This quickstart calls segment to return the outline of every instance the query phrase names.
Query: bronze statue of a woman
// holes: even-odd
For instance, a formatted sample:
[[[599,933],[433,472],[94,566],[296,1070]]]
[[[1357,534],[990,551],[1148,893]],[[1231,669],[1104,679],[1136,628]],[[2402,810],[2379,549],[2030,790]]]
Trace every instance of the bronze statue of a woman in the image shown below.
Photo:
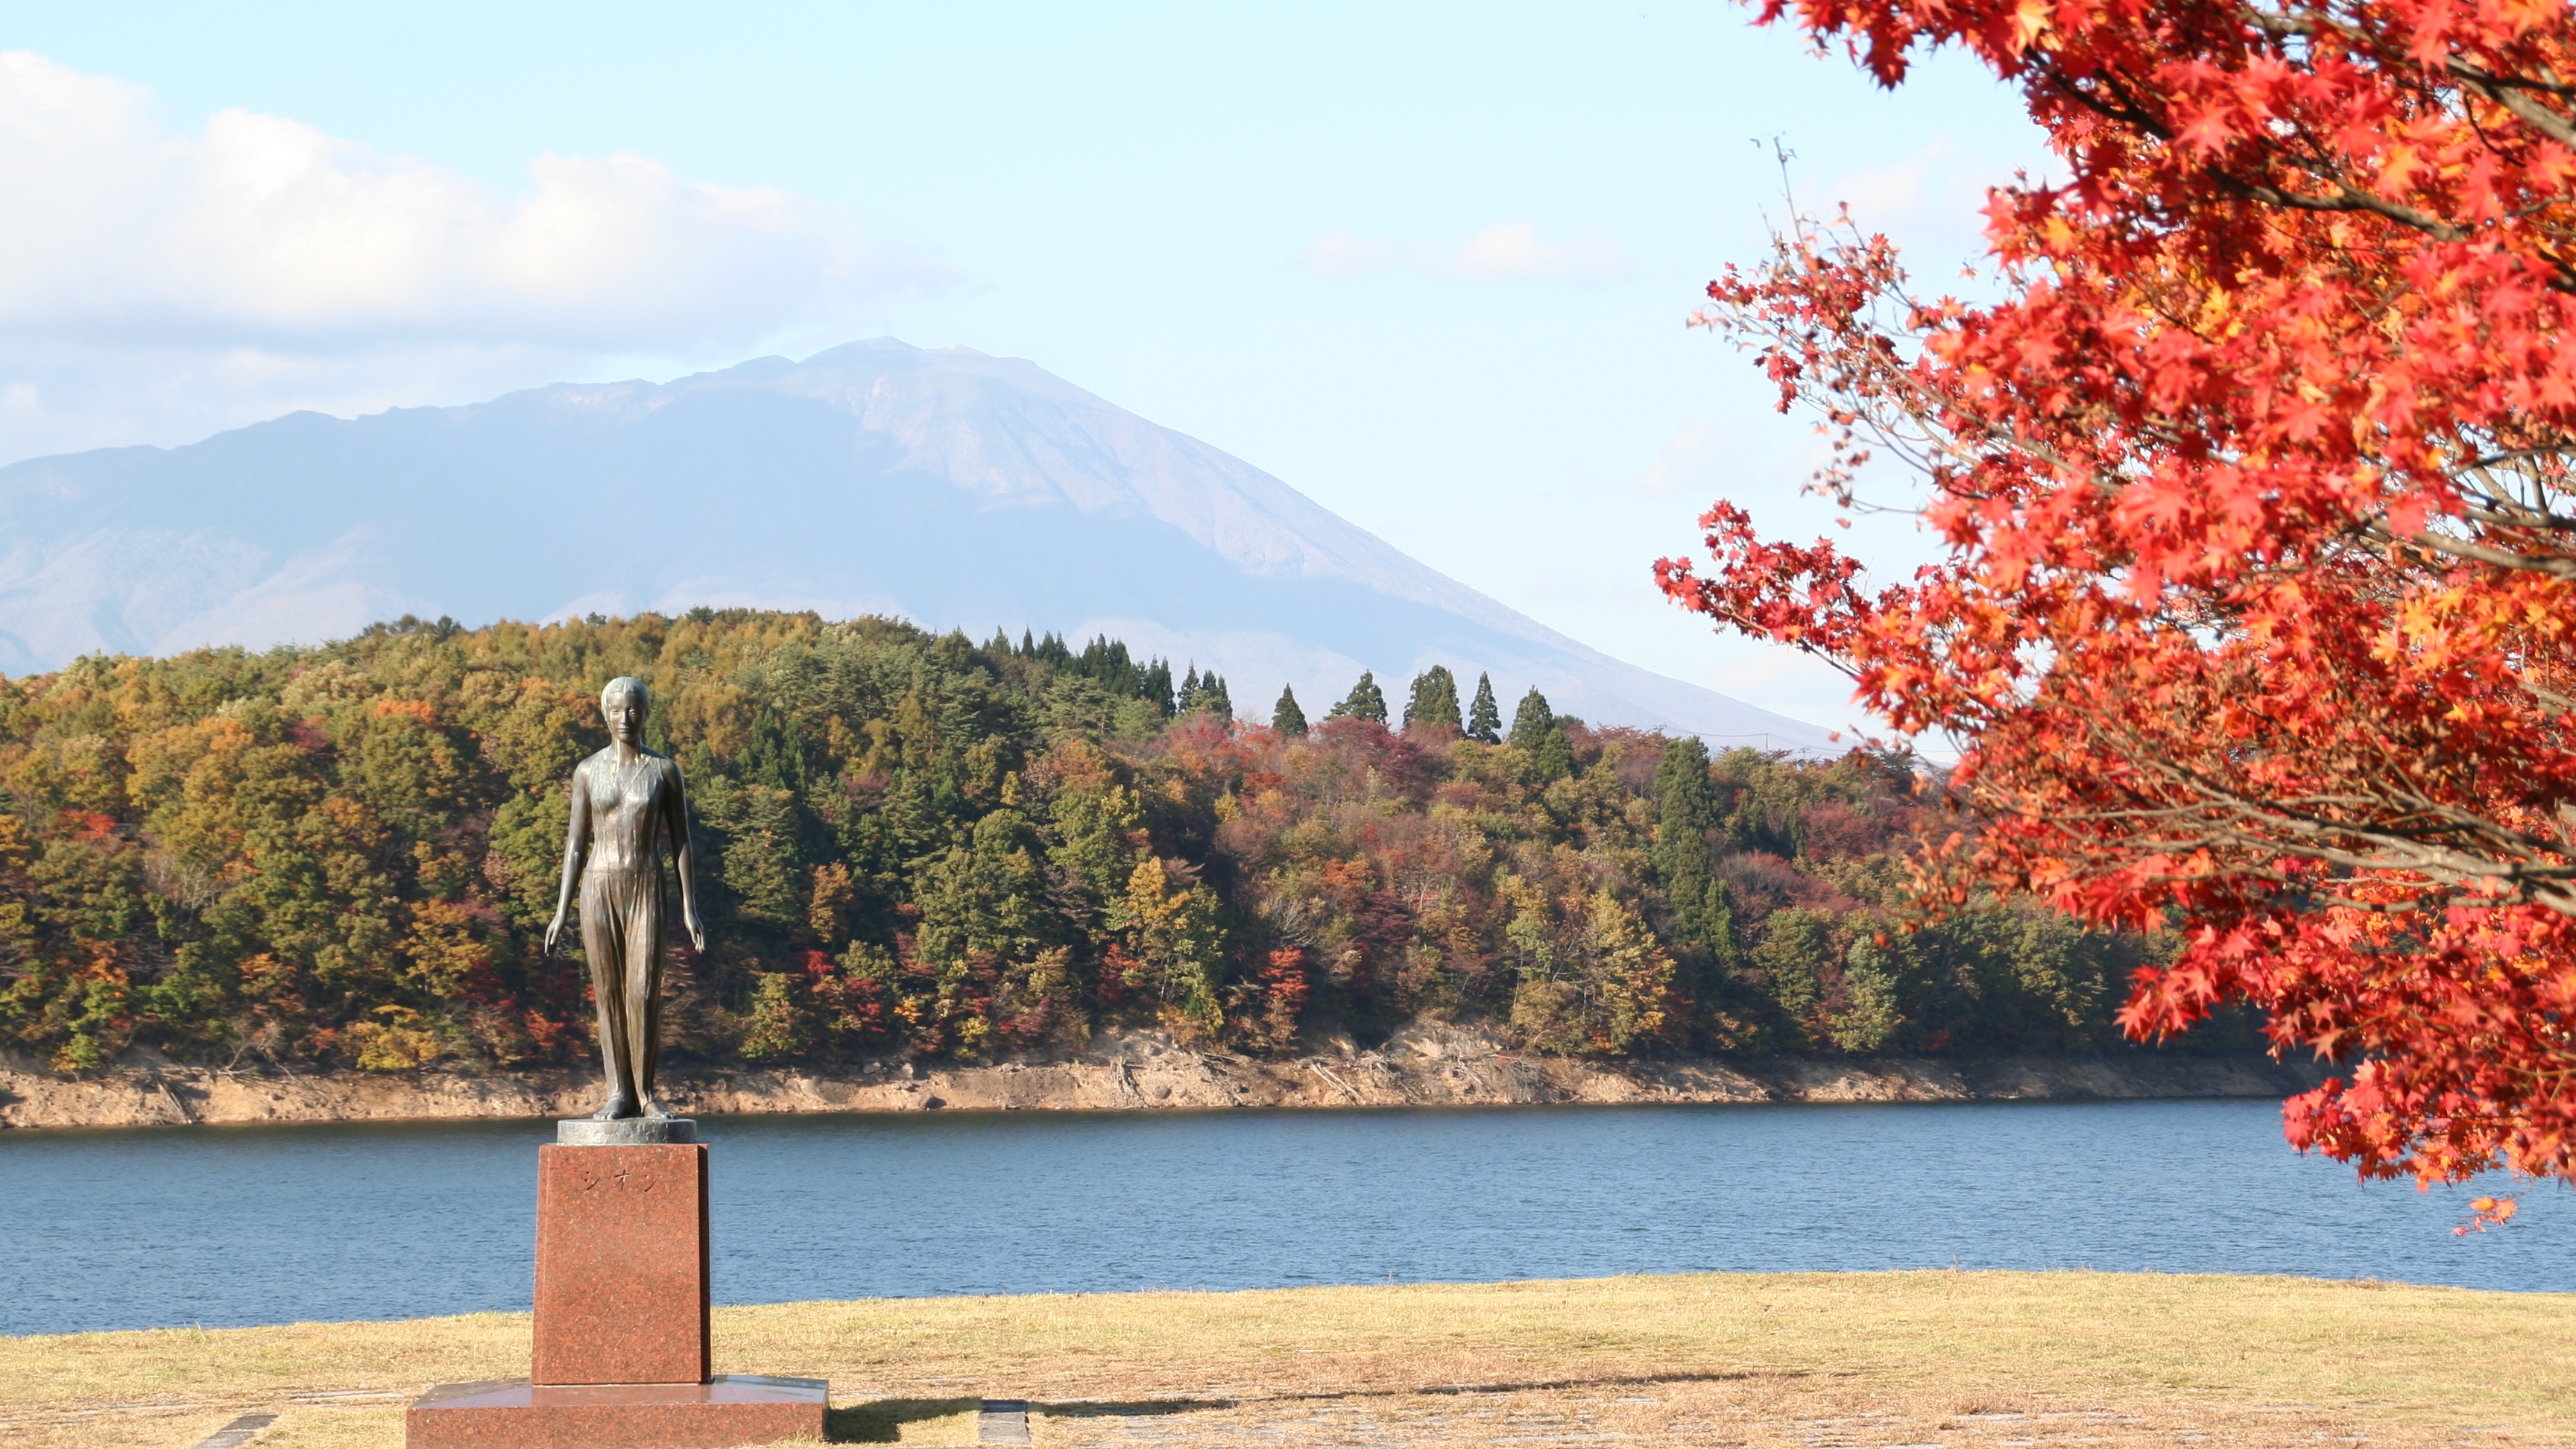
[[[609,1093],[594,1120],[668,1117],[653,1095],[659,1040],[660,990],[665,914],[660,845],[666,829],[673,844],[680,893],[682,924],[696,950],[705,950],[705,935],[695,899],[694,863],[682,777],[675,762],[641,744],[651,698],[642,680],[621,676],[604,686],[599,701],[612,743],[577,766],[571,782],[571,811],[557,911],[545,935],[546,950],[555,950],[578,882],[581,932],[598,1013],[598,1034]]]

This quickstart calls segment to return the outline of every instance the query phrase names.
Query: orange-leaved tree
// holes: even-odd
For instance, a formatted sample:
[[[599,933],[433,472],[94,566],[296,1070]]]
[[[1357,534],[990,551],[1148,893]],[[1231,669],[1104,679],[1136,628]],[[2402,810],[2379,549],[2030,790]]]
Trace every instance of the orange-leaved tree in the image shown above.
[[[1796,224],[1762,266],[1727,270],[1698,319],[1756,348],[1784,408],[1817,408],[1835,447],[1817,482],[1847,504],[1873,451],[1918,464],[1942,561],[1882,587],[1834,545],[1769,541],[1729,502],[1703,517],[1711,562],[1658,564],[1668,594],[1734,629],[1795,644],[1847,669],[1862,701],[1901,731],[1948,731],[1964,748],[1956,781],[1984,824],[1924,864],[1930,900],[1984,885],[2040,892],[2088,920],[2182,928],[2173,962],[2140,974],[2122,1020],[2136,1036],[2179,1031],[2229,999],[2262,1009],[2278,1047],[2311,1046],[2341,1064],[2335,1077],[2287,1106],[2288,1137],[2380,1175],[2451,1181],[2491,1168],[2576,1180],[2576,374],[2576,16],[2562,0],[1766,0],[1763,23],[1790,21],[1894,86],[1920,53],[1960,45],[2019,89],[2066,179],[1996,189],[1987,209],[1994,300],[1974,303],[1911,292],[1893,247],[1844,221]]]

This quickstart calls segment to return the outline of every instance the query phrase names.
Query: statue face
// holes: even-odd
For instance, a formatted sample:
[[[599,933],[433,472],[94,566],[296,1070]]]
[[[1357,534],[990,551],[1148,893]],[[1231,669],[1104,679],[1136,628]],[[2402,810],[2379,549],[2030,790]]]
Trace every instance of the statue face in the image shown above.
[[[601,704],[604,720],[612,736],[623,744],[640,747],[647,710],[644,700],[632,689],[618,691],[604,697]]]

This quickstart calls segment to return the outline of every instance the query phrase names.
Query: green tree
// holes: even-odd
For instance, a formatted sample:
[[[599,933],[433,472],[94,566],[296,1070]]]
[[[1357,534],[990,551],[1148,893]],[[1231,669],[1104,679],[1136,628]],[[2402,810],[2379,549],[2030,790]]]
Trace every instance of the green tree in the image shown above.
[[[739,1049],[745,1059],[756,1062],[776,1061],[804,1054],[812,1040],[811,1018],[797,1000],[796,983],[785,973],[758,974]]]
[[[1830,939],[1827,917],[1807,908],[1792,907],[1774,911],[1766,921],[1762,939],[1749,955],[1772,1006],[1791,1020],[1799,1034],[1811,1040],[1827,1035],[1821,1018]]]
[[[1905,1023],[1889,955],[1867,937],[1854,942],[1843,963],[1844,1001],[1840,1009],[1830,1012],[1826,1020],[1827,1034],[1839,1050],[1857,1054],[1879,1051],[1888,1045]]]
[[[1185,677],[1181,688],[1178,711],[1183,716],[1199,713],[1211,714],[1222,720],[1230,721],[1234,715],[1226,682],[1212,670],[1202,677],[1193,664]]]
[[[1529,751],[1529,764],[1532,777],[1538,782],[1545,783],[1566,778],[1574,773],[1575,763],[1570,742],[1561,723],[1552,722],[1550,727],[1537,741],[1535,748]]]
[[[693,792],[701,816],[722,842],[720,850],[712,851],[715,876],[735,895],[741,913],[766,925],[794,925],[807,916],[806,876],[799,859],[796,796],[788,789],[756,783],[731,785],[714,775]]]
[[[1382,725],[1388,720],[1388,710],[1382,691],[1373,679],[1373,672],[1364,671],[1347,697],[1328,711],[1326,719],[1350,717],[1373,721]]]
[[[1480,672],[1478,685],[1466,724],[1465,733],[1468,738],[1489,744],[1500,743],[1501,718],[1489,674]]]
[[[1272,728],[1282,735],[1291,738],[1304,738],[1308,732],[1308,724],[1303,711],[1293,693],[1293,687],[1283,685],[1283,690],[1272,712]]]
[[[1509,741],[1526,749],[1534,748],[1540,737],[1555,727],[1555,718],[1548,701],[1534,684],[1523,697],[1516,708]]]
[[[1654,782],[1658,824],[1648,857],[1675,913],[1674,933],[1678,942],[1722,963],[1734,953],[1732,916],[1725,884],[1712,871],[1710,839],[1721,823],[1705,743],[1687,735],[1666,745]]]
[[[1111,907],[1109,924],[1123,933],[1130,958],[1137,963],[1130,984],[1148,991],[1162,1003],[1161,1021],[1187,1038],[1210,1037],[1222,1024],[1219,990],[1223,983],[1227,941],[1216,896],[1205,884],[1190,880],[1149,853],[1137,860],[1122,898]]]
[[[958,964],[979,957],[995,961],[1031,961],[1053,944],[1062,919],[1048,907],[1037,836],[1024,816],[1008,807],[987,814],[975,825],[967,841],[926,862],[918,874],[916,892],[919,926],[916,941],[919,957],[938,965]]]
[[[1404,711],[1403,728],[1409,734],[1420,728],[1461,732],[1460,710],[1455,678],[1448,668],[1436,664],[1412,679],[1408,701]]]
[[[1047,851],[1050,863],[1070,875],[1095,909],[1102,909],[1124,892],[1139,856],[1148,843],[1143,806],[1136,792],[1101,771],[1097,777],[1069,784],[1056,792],[1050,805],[1057,842]]]
[[[1543,784],[1572,775],[1575,765],[1569,740],[1544,695],[1534,686],[1523,697],[1516,710],[1509,744],[1521,758],[1523,771],[1532,781]]]

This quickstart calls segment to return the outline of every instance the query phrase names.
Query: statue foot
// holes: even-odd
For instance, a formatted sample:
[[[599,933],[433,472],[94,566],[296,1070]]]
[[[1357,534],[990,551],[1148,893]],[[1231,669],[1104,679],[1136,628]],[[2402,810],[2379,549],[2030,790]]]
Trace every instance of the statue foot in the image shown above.
[[[671,1115],[655,1098],[647,1097],[642,1101],[639,1117],[651,1120],[668,1120]]]
[[[602,1121],[621,1120],[636,1117],[638,1113],[632,1100],[623,1095],[612,1095],[592,1116],[592,1120]]]

